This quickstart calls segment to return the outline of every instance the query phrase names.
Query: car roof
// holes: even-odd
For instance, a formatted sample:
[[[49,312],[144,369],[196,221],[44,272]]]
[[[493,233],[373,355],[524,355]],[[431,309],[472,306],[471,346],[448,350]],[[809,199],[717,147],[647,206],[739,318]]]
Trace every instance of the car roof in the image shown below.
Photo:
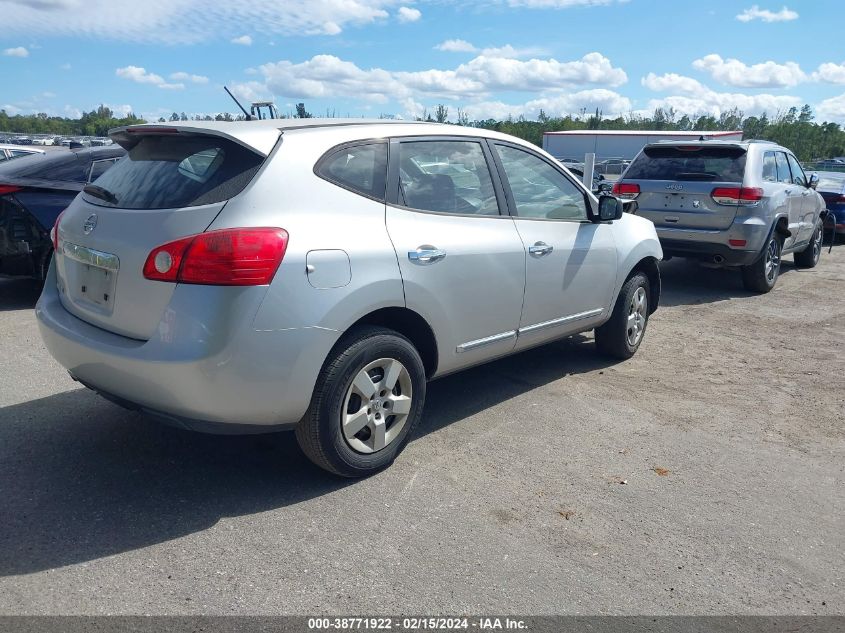
[[[688,147],[693,147],[697,146],[704,147],[738,147],[746,150],[753,145],[765,145],[772,149],[789,150],[771,141],[754,139],[742,140],[726,140],[710,139],[700,140],[670,140],[656,141],[645,145],[644,148],[681,146]]]
[[[123,157],[127,151],[118,146],[89,148],[65,149],[35,154],[0,163],[0,177],[4,183],[27,184],[35,185],[37,181],[43,184],[54,183],[81,183],[85,182],[92,161]]]
[[[291,132],[302,133],[314,130],[336,130],[340,137],[356,136],[362,138],[374,138],[383,136],[426,135],[480,136],[510,140],[514,138],[494,131],[449,124],[385,119],[345,118],[290,118],[227,122],[215,121],[177,121],[164,123],[133,125],[113,129],[108,132],[114,141],[126,147],[132,147],[136,141],[131,136],[147,130],[154,134],[159,129],[168,129],[193,133],[205,133],[228,138],[264,155],[269,155],[278,140],[280,134]]]

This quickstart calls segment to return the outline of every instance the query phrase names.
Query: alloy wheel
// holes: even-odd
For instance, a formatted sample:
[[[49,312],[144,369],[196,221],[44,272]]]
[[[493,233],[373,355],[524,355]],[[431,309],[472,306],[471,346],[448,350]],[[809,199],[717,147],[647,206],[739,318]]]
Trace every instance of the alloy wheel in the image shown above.
[[[645,289],[641,285],[635,292],[631,300],[629,308],[629,314],[627,320],[627,342],[632,348],[637,346],[643,334],[646,325],[648,301]]]
[[[344,438],[350,447],[357,452],[366,454],[378,452],[388,446],[397,439],[405,425],[411,411],[413,392],[411,377],[406,367],[397,359],[383,358],[368,363],[355,375],[346,393],[341,418],[341,425]]]

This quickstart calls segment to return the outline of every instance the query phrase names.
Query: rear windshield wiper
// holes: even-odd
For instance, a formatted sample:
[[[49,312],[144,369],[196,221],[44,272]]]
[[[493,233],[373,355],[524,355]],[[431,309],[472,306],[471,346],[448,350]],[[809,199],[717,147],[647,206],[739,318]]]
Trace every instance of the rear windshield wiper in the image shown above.
[[[118,201],[116,196],[111,192],[103,187],[93,184],[89,184],[84,187],[83,192],[103,200],[111,204],[116,205]]]

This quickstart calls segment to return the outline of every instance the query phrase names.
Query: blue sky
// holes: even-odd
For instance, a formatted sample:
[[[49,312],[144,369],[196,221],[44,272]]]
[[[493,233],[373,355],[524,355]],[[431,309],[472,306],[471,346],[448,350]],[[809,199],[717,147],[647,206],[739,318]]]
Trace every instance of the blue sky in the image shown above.
[[[842,38],[841,0],[776,2],[648,0],[331,0],[229,0],[216,4],[200,0],[0,0],[0,12],[7,26],[0,35],[1,107],[10,114],[40,112],[73,117],[102,103],[152,120],[175,111],[193,115],[237,111],[221,87],[225,84],[246,100],[273,99],[284,113],[302,100],[311,113],[362,116],[389,114],[409,118],[444,102],[454,117],[460,107],[472,118],[535,117],[541,108],[551,116],[601,108],[605,115],[650,112],[657,106],[672,107],[680,114],[716,114],[736,106],[747,114],[774,113],[809,102],[819,119],[845,123],[845,45]]]

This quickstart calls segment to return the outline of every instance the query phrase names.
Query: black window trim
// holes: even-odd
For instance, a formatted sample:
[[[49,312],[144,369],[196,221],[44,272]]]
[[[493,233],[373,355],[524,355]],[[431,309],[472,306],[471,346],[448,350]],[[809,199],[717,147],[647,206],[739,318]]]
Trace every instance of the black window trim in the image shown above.
[[[493,161],[493,156],[487,143],[488,139],[484,137],[463,135],[409,135],[389,138],[390,145],[388,153],[388,170],[386,203],[392,207],[417,213],[422,213],[441,216],[497,220],[510,218],[506,201]],[[446,212],[420,209],[406,206],[399,201],[399,159],[398,144],[405,142],[436,142],[439,141],[475,142],[480,145],[490,176],[497,202],[498,215],[490,215]]]
[[[520,144],[498,139],[491,138],[486,140],[490,145],[490,150],[500,178],[507,202],[509,214],[516,219],[535,221],[581,223],[592,223],[590,216],[594,213],[591,199],[582,183],[576,181],[558,165],[531,149]],[[532,218],[519,215],[517,208],[507,176],[497,151],[495,151],[495,145],[500,145],[523,151],[541,160],[563,176],[567,180],[575,185],[577,189],[581,190],[584,198],[586,217],[581,220],[562,218]]]
[[[314,174],[319,178],[354,194],[384,204],[386,201],[389,177],[390,149],[388,139],[384,137],[376,137],[378,138],[358,139],[341,143],[329,148],[317,161],[314,165],[313,170]],[[385,193],[380,197],[367,194],[333,178],[328,177],[320,172],[324,164],[338,152],[349,148],[367,145],[374,145],[376,144],[382,144],[387,146],[387,172],[385,175]]]
[[[791,184],[796,185],[800,185],[806,187],[808,180],[802,166],[801,167],[800,162],[790,151],[785,151],[787,162],[791,175]],[[791,158],[797,164],[801,172],[802,182],[795,182],[795,175],[792,168],[792,163],[789,159]]]

